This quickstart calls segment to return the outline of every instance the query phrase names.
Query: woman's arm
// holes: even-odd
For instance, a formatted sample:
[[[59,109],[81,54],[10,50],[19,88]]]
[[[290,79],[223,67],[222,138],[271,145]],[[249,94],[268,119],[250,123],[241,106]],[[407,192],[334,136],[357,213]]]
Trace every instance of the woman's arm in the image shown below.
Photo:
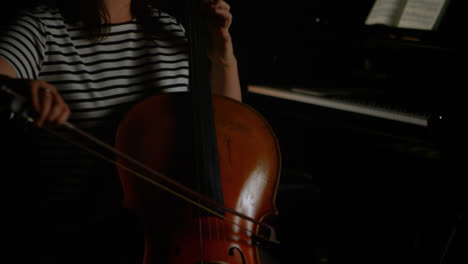
[[[2,75],[6,76],[10,78],[18,78],[18,76],[16,72],[12,66],[6,61],[4,59],[0,58],[0,75]]]
[[[207,14],[208,30],[207,53],[211,63],[211,67],[210,76],[212,91],[214,94],[226,96],[239,101],[242,101],[241,93],[241,89],[238,70],[237,60],[234,53],[232,40],[229,31],[229,29],[232,23],[232,15],[230,12],[230,6],[223,0],[218,0],[210,1],[204,1],[204,11],[205,9]]]

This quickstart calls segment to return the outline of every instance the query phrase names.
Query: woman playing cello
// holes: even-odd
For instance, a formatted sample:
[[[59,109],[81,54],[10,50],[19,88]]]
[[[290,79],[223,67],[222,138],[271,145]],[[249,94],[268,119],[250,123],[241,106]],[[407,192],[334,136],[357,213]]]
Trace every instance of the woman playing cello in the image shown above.
[[[175,18],[144,0],[112,0],[48,1],[44,0],[38,5],[24,10],[4,29],[0,42],[0,74],[7,77],[28,80],[30,99],[37,114],[36,125],[40,127],[49,124],[64,124],[67,120],[85,129],[104,141],[112,143],[118,122],[129,108],[137,102],[157,92],[187,91],[189,81],[186,31]],[[30,130],[26,151],[20,153],[21,159],[30,163],[17,169],[17,201],[15,237],[21,238],[15,243],[16,251],[11,263],[87,263],[91,262],[118,263],[134,263],[140,252],[138,247],[132,253],[132,245],[139,242],[140,231],[124,227],[133,221],[121,206],[122,196],[119,183],[113,167],[102,165],[86,154],[69,147],[39,131]],[[240,101],[241,95],[237,65],[229,30],[232,19],[229,6],[224,0],[202,1],[201,9],[206,18],[208,33],[207,52],[211,65],[210,76],[212,92]]]

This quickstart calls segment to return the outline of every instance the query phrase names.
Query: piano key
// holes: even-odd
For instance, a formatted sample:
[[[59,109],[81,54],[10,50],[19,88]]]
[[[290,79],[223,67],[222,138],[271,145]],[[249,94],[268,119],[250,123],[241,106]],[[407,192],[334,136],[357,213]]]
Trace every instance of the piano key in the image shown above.
[[[355,99],[345,99],[347,96],[334,96],[328,97],[323,93],[315,91],[309,91],[301,89],[288,88],[288,89],[257,85],[248,85],[248,92],[268,96],[305,103],[328,108],[366,115],[375,117],[407,123],[419,126],[428,127],[429,114],[410,112],[392,107],[381,105],[377,102],[370,103],[369,101],[363,100],[359,102]]]

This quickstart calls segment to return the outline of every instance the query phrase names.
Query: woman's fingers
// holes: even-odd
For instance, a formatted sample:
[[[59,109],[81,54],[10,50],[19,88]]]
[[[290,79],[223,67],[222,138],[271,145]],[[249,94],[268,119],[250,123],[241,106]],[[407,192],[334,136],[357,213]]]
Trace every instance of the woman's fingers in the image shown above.
[[[229,27],[232,21],[232,15],[230,12],[230,6],[225,1],[221,0],[216,0],[212,1],[204,1],[203,4],[202,9],[205,14],[206,14],[208,19],[214,21],[215,21],[215,25],[212,24],[211,26],[222,27]]]
[[[40,113],[41,109],[39,97],[40,83],[40,82],[33,80],[35,81],[30,81],[30,89],[31,99],[33,106],[33,107],[37,113]]]
[[[209,6],[218,7],[229,10],[230,9],[230,5],[226,2],[223,0],[203,0],[202,3],[203,6]]]
[[[70,111],[68,107],[64,110],[66,111],[61,112],[57,118],[56,121],[57,124],[60,125],[64,124],[68,119],[70,115],[71,112]]]
[[[38,116],[36,120],[36,125],[41,126],[45,123],[52,123],[61,124],[65,123],[70,115],[70,111],[67,105],[58,92],[54,86],[46,82],[38,80],[34,80],[30,82],[31,96],[31,100],[33,104],[34,109],[38,112]]]
[[[70,110],[68,106],[64,101],[60,95],[57,99],[58,99],[57,106],[54,114],[51,116],[50,121],[55,123],[61,125],[66,122],[70,115]]]
[[[212,22],[216,23],[215,27],[216,26],[222,30],[226,31],[227,32],[232,23],[232,15],[230,12],[230,11],[223,9],[216,9],[213,11],[215,16],[214,16],[213,20],[215,20]]]
[[[48,122],[61,123],[57,121],[59,121],[61,116],[68,113],[67,119],[68,117],[70,112],[67,105],[58,93],[57,93],[55,97],[55,102],[49,113],[48,118]]]
[[[54,98],[52,96],[51,92],[45,87],[40,84],[38,85],[36,89],[37,89],[37,97],[36,101],[40,102],[39,103],[39,112],[38,110],[39,115],[36,120],[36,124],[39,126],[42,126],[47,118],[48,115],[51,110]]]

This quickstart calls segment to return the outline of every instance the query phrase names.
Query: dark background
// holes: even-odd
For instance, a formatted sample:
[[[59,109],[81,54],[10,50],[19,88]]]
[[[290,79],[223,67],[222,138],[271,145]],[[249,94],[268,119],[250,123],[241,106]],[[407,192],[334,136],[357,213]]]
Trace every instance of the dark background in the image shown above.
[[[364,22],[374,1],[339,1],[316,0],[312,1],[277,2],[271,1],[231,1],[234,17],[233,32],[244,88],[244,101],[258,110],[272,126],[278,138],[282,152],[283,164],[277,202],[279,209],[279,231],[282,243],[281,256],[286,263],[318,263],[467,263],[464,248],[466,244],[465,196],[466,154],[465,105],[466,85],[466,32],[464,18],[467,5],[464,1],[451,0],[439,28],[433,31],[390,28],[382,25],[366,26]],[[247,92],[247,84],[253,84],[310,89],[346,89],[360,92],[378,103],[396,105],[411,111],[428,113],[432,116],[444,116],[443,121],[436,122],[431,117],[429,126],[425,128],[252,94]],[[421,41],[405,41],[404,37],[417,38]]]

